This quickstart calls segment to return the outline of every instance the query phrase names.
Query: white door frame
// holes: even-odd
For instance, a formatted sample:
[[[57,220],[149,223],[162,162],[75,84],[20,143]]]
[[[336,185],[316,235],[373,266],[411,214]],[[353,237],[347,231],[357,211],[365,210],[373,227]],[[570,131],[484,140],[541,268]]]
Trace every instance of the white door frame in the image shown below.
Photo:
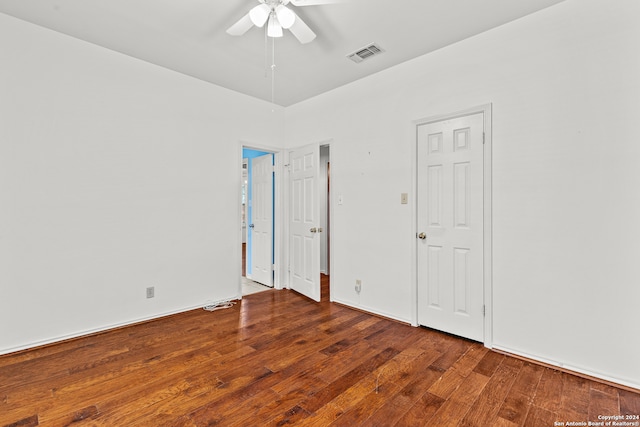
[[[456,112],[423,118],[413,121],[411,133],[413,137],[412,164],[412,192],[415,203],[412,213],[412,234],[411,238],[412,268],[412,278],[414,302],[412,306],[412,326],[418,326],[418,276],[417,271],[418,267],[417,252],[417,224],[418,216],[417,209],[418,191],[417,187],[418,151],[418,126],[426,124],[460,117],[478,113],[484,113],[484,131],[485,135],[484,146],[484,159],[483,163],[484,171],[483,211],[484,217],[484,241],[483,245],[484,257],[484,303],[485,307],[484,330],[484,345],[491,349],[493,340],[492,314],[492,201],[492,105],[490,103]]]
[[[274,241],[274,262],[275,266],[274,275],[274,289],[283,289],[285,286],[285,278],[287,274],[287,267],[284,255],[285,242],[284,214],[284,187],[283,160],[284,154],[281,148],[253,143],[245,141],[239,141],[238,148],[239,158],[237,175],[241,180],[242,172],[242,152],[243,148],[253,149],[274,154],[274,189],[275,193],[274,208],[274,214],[275,216],[273,237]],[[238,258],[238,283],[239,295],[242,296],[241,267],[242,246],[240,246],[240,252]],[[241,208],[241,202],[239,202],[237,216],[239,235],[238,243],[242,241]],[[238,186],[238,197],[241,198],[241,181]]]

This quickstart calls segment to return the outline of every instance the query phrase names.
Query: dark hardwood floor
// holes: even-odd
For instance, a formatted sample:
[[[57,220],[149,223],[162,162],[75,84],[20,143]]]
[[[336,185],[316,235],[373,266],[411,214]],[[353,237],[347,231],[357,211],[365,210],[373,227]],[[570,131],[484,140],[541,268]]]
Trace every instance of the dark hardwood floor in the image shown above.
[[[0,426],[237,426],[303,425],[308,426],[554,426],[554,422],[597,421],[598,415],[640,415],[640,395],[489,351],[480,344],[422,328],[416,328],[327,302],[328,280],[324,279],[323,303],[315,303],[291,291],[271,290],[247,296],[233,308],[212,312],[197,310],[0,358]]]
[[[246,243],[242,243],[242,270],[241,274],[243,277],[246,276]]]

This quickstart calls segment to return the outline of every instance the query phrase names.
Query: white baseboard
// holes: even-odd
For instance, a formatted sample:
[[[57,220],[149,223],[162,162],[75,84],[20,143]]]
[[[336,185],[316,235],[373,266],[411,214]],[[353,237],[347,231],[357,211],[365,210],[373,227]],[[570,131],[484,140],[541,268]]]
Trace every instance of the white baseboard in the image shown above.
[[[552,367],[556,367],[561,370],[578,374],[593,378],[602,380],[608,383],[616,384],[636,390],[640,390],[640,384],[636,384],[633,382],[623,379],[613,377],[597,372],[567,364],[522,352],[498,345],[494,345],[491,349],[539,362],[544,365],[548,365]]]
[[[404,318],[398,317],[389,313],[384,312],[376,310],[366,306],[361,306],[348,302],[337,299],[332,299],[332,301],[351,308],[362,311],[396,321],[407,324],[411,326],[412,324],[411,319]]]
[[[179,309],[146,317],[143,317],[124,322],[107,325],[102,327],[75,332],[71,334],[63,335],[44,340],[37,341],[14,347],[4,349],[0,349],[0,355],[4,355],[35,348],[58,343],[64,341],[104,332],[111,330],[157,319],[175,314],[181,313],[204,307],[204,306],[221,302],[241,298],[231,298],[208,302],[198,305]]]

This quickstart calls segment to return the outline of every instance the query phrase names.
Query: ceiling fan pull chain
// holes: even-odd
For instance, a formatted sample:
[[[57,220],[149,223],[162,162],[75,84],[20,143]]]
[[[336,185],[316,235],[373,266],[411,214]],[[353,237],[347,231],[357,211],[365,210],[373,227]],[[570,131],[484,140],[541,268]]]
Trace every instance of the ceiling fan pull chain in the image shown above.
[[[275,72],[276,68],[275,59],[275,38],[272,38],[272,56],[271,75],[272,79],[271,86],[271,100],[272,104],[275,104]]]
[[[265,25],[264,36],[264,77],[267,78],[268,76],[268,42],[267,29]]]

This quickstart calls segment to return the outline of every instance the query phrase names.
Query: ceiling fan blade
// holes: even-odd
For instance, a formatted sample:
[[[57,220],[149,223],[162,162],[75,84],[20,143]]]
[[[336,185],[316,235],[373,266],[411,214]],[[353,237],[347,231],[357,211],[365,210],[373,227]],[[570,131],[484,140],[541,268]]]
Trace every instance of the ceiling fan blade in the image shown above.
[[[305,44],[310,42],[315,39],[316,35],[307,25],[300,17],[296,15],[295,20],[293,24],[289,29],[294,36],[301,42],[299,43]]]
[[[238,21],[229,28],[226,32],[233,36],[240,36],[246,33],[253,25],[253,24],[248,13]]]
[[[295,6],[311,6],[318,5],[333,4],[342,3],[345,1],[343,0],[290,0],[291,1],[289,2]]]

